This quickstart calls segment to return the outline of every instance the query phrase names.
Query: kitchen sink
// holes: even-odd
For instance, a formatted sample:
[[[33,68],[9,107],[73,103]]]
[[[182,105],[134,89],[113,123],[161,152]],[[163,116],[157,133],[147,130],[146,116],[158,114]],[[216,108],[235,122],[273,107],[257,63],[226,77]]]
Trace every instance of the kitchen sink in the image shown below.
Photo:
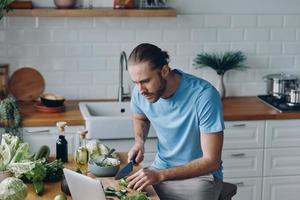
[[[130,102],[80,102],[79,104],[80,110],[82,115],[85,120],[85,124],[87,131],[88,129],[87,139],[92,139],[96,138],[101,140],[102,139],[115,139],[130,138],[134,138],[133,128],[132,121],[132,113],[130,109]],[[149,134],[150,138],[155,136],[154,130],[151,127]]]

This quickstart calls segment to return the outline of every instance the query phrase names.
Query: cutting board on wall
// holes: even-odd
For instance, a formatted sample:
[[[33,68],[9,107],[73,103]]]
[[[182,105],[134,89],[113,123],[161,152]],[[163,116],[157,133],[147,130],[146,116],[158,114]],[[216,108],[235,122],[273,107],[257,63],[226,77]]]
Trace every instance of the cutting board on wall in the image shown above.
[[[8,84],[9,90],[14,97],[21,101],[32,101],[36,99],[43,93],[45,85],[44,79],[40,73],[36,69],[28,67],[24,67],[15,71],[10,78]]]

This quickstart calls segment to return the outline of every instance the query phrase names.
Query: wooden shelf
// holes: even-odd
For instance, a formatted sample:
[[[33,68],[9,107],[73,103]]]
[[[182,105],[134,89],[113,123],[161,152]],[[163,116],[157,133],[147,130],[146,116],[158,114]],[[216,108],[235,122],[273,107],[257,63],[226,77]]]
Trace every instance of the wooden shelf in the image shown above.
[[[16,9],[11,11],[6,14],[6,16],[18,16],[41,17],[176,17],[176,10],[172,8],[158,9],[121,9],[105,8],[83,9],[65,9],[45,8],[37,8],[33,9]]]

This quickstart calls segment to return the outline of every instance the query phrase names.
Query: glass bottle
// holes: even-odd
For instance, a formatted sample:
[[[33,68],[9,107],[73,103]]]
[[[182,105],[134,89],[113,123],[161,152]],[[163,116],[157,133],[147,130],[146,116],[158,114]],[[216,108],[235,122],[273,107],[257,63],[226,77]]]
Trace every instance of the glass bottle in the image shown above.
[[[68,143],[66,139],[64,133],[65,135],[65,128],[67,125],[67,123],[65,122],[57,122],[56,126],[58,127],[60,133],[59,137],[56,142],[56,159],[61,159],[62,162],[68,162]]]
[[[79,130],[78,132],[80,136],[80,147],[78,149],[75,153],[74,158],[76,166],[82,173],[86,173],[87,172],[87,168],[89,157],[88,148],[87,150],[86,143],[86,134],[89,132],[86,130]]]

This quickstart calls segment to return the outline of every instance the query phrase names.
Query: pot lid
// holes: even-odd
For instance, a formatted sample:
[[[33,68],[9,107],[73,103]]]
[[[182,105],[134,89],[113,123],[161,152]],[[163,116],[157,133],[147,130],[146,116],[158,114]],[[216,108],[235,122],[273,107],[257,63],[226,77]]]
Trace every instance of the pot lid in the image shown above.
[[[267,75],[264,77],[265,79],[280,80],[297,80],[297,77],[293,75],[284,73],[281,73],[277,74],[271,74]]]

